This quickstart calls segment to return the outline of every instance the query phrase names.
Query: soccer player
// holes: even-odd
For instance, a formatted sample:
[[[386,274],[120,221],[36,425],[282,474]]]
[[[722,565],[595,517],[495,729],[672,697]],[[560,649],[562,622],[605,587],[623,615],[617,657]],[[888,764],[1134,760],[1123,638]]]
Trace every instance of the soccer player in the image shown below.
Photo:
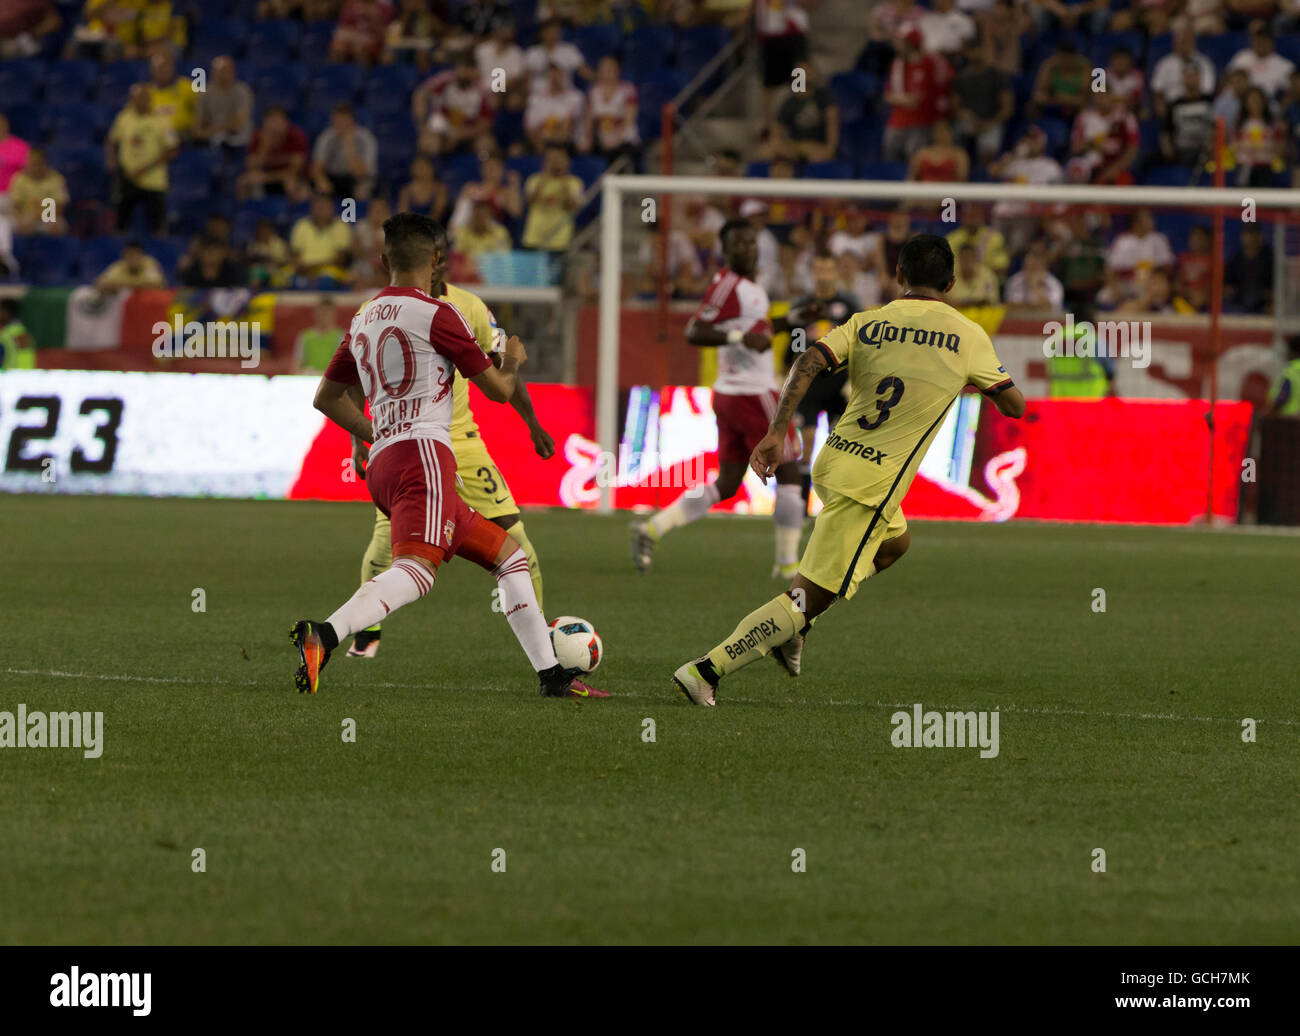
[[[787,367],[791,366],[811,341],[816,341],[831,329],[841,324],[861,308],[857,296],[839,290],[839,267],[835,256],[826,251],[815,255],[812,265],[814,291],[795,300],[791,305],[792,312],[808,313],[816,302],[824,316],[813,320],[803,328],[805,338],[802,343],[792,343],[786,354]],[[811,481],[810,466],[819,415],[825,411],[829,428],[833,428],[843,414],[847,403],[847,373],[826,369],[810,382],[808,389],[799,405],[793,422],[800,432],[802,449],[800,463],[802,497],[806,508],[810,495]]]
[[[452,387],[451,447],[458,467],[457,492],[468,507],[509,532],[524,550],[539,607],[543,598],[542,578],[536,553],[509,488],[483,442],[470,408],[467,381],[457,378]],[[439,301],[451,302],[466,320],[479,347],[499,364],[497,336],[503,337],[489,308],[477,295],[444,281],[450,250],[445,234],[440,231],[430,291]],[[361,571],[362,585],[391,566],[389,518],[377,507],[371,541],[363,557]],[[514,393],[508,401],[527,425],[536,455],[546,460],[554,454],[554,441],[539,423],[522,377],[516,376]],[[377,624],[357,633],[347,657],[376,657],[382,628]],[[364,442],[353,436],[353,469],[364,479],[367,448]],[[353,401],[360,407],[363,399],[359,387],[352,391]]]
[[[910,538],[900,504],[940,423],[966,384],[976,386],[1006,416],[1017,418],[1025,413],[1025,400],[997,358],[987,333],[938,297],[953,287],[955,263],[950,245],[941,237],[925,234],[911,238],[901,249],[896,275],[902,293],[892,303],[856,314],[799,357],[784,384],[770,429],[753,451],[750,467],[764,479],[780,464],[792,417],[812,381],[822,370],[846,367],[852,394],[846,411],[813,464],[813,485],[824,504],[789,589],[742,619],[733,632],[709,653],[677,668],[673,681],[692,703],[714,707],[719,680],[770,652],[792,677],[800,673],[803,641],[813,621],[838,599],[852,597],[863,580],[893,563],[908,549]]]
[[[317,693],[320,672],[341,639],[378,622],[391,612],[424,596],[433,587],[440,562],[456,553],[491,571],[498,584],[507,620],[539,677],[542,696],[566,697],[572,680],[557,663],[546,622],[535,595],[523,549],[506,531],[471,510],[455,492],[456,464],[451,448],[452,386],[458,372],[474,381],[493,402],[507,402],[517,389],[516,372],[527,356],[519,339],[509,338],[500,370],[485,355],[457,308],[428,294],[442,236],[441,227],[426,216],[404,212],[386,220],[383,264],[391,285],[377,294],[354,317],[316,392],[315,406],[351,434],[371,444],[366,482],[376,505],[391,519],[393,565],[366,583],[325,621],[299,620],[289,634],[300,655],[294,682],[300,692]],[[373,422],[356,403],[348,388],[359,383],[369,401]]]
[[[741,486],[751,450],[764,434],[774,416],[778,394],[771,348],[771,335],[816,319],[822,314],[819,303],[768,322],[769,300],[766,290],[755,280],[759,243],[755,227],[743,219],[728,220],[719,233],[726,264],[714,277],[704,299],[685,329],[686,340],[697,347],[718,347],[718,374],[714,385],[713,404],[718,430],[719,476],[704,486],[692,488],[647,521],[632,523],[632,555],[639,571],[649,571],[658,542],[669,531],[702,518],[714,504],[731,498]],[[790,578],[797,568],[799,542],[805,511],[800,484],[800,438],[790,427],[777,458],[776,475],[774,578]]]

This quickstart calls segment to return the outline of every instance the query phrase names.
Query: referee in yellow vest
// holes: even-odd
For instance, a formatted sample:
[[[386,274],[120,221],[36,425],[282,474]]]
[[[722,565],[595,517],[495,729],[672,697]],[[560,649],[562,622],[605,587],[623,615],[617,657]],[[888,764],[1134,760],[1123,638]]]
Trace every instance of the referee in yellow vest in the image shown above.
[[[36,369],[36,346],[31,334],[19,318],[19,303],[16,298],[0,299],[0,369]]]

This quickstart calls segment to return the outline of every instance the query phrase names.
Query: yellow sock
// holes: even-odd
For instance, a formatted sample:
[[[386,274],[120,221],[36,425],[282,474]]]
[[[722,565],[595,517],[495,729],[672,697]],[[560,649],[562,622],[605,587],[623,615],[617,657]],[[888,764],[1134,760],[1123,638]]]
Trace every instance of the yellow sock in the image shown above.
[[[804,628],[806,620],[787,594],[782,593],[744,618],[728,638],[712,650],[708,656],[718,676],[728,675],[766,655],[775,647],[788,641]]]
[[[371,540],[363,556],[361,567],[361,581],[362,585],[391,567],[392,561],[390,519],[376,508]],[[380,630],[380,624],[367,628],[367,633]]]
[[[530,576],[538,603],[539,608],[543,608],[543,586],[539,563],[535,549],[532,544],[521,520],[512,525],[507,531],[520,545],[524,552],[528,561]]]

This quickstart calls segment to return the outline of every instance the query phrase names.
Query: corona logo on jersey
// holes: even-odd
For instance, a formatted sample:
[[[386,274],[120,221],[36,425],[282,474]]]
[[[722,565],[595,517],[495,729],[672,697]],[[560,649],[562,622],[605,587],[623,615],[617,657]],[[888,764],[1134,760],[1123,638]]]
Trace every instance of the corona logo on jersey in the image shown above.
[[[872,320],[864,323],[858,332],[858,339],[862,344],[879,348],[885,343],[897,341],[907,344],[910,335],[912,344],[933,346],[946,349],[955,354],[959,352],[960,336],[954,333],[898,325],[882,320]]]

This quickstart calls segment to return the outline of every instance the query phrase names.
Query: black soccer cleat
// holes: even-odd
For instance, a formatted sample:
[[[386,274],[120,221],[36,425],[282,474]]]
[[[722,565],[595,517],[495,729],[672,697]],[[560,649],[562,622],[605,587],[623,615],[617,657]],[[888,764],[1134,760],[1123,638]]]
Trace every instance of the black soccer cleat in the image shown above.
[[[540,693],[542,697],[559,698],[568,697],[570,686],[573,681],[573,674],[566,672],[558,663],[549,669],[539,672],[540,688]]]

